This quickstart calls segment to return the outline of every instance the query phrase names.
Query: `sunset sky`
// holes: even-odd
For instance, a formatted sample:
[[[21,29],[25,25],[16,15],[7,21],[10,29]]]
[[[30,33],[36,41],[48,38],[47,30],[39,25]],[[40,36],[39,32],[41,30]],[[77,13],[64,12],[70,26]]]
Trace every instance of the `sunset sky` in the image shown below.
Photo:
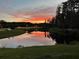
[[[16,22],[14,21],[19,22],[28,22],[37,23],[41,23],[46,22],[44,21],[52,18],[52,17],[56,15],[56,9],[58,5],[62,2],[66,1],[68,0],[0,0],[0,20],[10,21],[11,22]]]

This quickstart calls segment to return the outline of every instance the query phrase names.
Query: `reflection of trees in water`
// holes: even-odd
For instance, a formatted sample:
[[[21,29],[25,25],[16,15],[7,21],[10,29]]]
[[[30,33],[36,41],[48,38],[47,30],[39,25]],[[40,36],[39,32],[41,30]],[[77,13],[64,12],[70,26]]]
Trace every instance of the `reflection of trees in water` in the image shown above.
[[[46,37],[50,38],[51,36],[52,40],[54,40],[59,44],[71,44],[72,42],[79,41],[79,35],[78,31],[73,31],[65,30],[63,35],[61,31],[61,33],[49,32],[48,34],[48,31],[40,31],[38,32],[44,33],[45,37]],[[30,35],[33,31],[28,31],[28,32]],[[34,31],[36,32],[37,32],[39,31]]]
[[[79,32],[78,34],[75,30],[75,32],[66,31],[65,30],[64,35],[57,33],[53,33],[55,32],[50,33],[51,38],[54,39],[55,39],[55,41],[59,44],[69,44],[74,41],[79,41]]]
[[[62,36],[57,33],[50,33],[51,38],[54,39],[55,39],[55,40],[58,44],[63,43],[64,43],[64,41],[63,36]]]
[[[37,32],[38,31],[47,33],[45,32],[48,32],[48,29],[44,28],[29,28],[31,29],[27,29],[26,32],[30,34],[31,32],[36,31]],[[45,33],[45,35],[46,35],[46,34]]]

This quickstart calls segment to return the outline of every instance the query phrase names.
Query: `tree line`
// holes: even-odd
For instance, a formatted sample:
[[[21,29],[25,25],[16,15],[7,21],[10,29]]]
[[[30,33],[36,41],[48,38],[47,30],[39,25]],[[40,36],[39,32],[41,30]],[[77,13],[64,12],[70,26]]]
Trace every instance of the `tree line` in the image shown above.
[[[33,23],[35,24],[28,22],[7,22],[3,20],[0,20],[0,28],[9,28],[13,29],[17,27],[38,27],[45,28],[49,28],[51,26],[50,23]]]

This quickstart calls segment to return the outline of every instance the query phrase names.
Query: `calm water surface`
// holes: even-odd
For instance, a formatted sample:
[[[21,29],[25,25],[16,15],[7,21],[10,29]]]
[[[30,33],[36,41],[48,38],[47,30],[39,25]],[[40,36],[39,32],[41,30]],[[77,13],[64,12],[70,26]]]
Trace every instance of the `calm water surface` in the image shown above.
[[[25,47],[36,46],[41,46],[54,45],[56,44],[55,40],[54,40],[49,36],[49,32],[44,32],[38,31],[34,31],[29,33],[27,32],[21,35],[13,37],[1,39],[0,42],[0,47],[3,48],[1,47],[10,48]]]

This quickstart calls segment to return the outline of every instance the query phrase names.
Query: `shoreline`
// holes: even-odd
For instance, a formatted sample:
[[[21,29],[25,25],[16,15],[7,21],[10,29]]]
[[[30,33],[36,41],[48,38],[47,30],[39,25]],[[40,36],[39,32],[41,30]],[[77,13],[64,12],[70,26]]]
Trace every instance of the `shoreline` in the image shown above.
[[[12,37],[20,35],[25,33],[27,31],[24,29],[15,29],[11,30],[8,30],[0,31],[0,39],[2,39]]]

